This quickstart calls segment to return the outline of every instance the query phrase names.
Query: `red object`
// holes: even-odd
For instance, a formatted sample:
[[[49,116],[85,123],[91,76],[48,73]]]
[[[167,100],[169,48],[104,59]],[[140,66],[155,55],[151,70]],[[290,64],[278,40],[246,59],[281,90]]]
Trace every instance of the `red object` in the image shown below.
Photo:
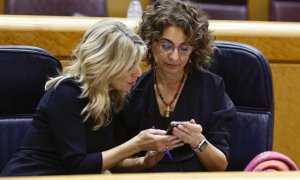
[[[290,158],[283,154],[277,152],[271,151],[268,151],[261,153],[258,155],[253,159],[250,162],[246,167],[244,171],[299,171],[298,167],[297,166]]]

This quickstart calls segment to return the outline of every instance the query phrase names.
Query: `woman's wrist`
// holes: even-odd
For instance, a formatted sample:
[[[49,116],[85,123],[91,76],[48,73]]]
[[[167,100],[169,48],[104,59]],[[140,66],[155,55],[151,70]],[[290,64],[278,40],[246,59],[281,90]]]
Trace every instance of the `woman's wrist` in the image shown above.
[[[149,168],[147,164],[145,162],[145,156],[143,157],[139,157],[139,165],[141,169],[142,170],[148,168]]]
[[[140,142],[139,144],[140,141],[138,135],[134,137],[128,141],[127,140],[127,144],[126,142],[128,149],[129,147],[131,152],[133,152],[130,154],[135,154],[143,150],[142,149],[140,146]]]
[[[208,141],[204,138],[197,146],[196,148],[193,148],[193,150],[195,153],[202,152],[205,150],[208,144]]]
[[[194,144],[190,144],[191,148],[193,149],[197,148],[200,143],[205,139],[206,139],[204,135],[203,136],[201,133],[200,138],[199,137],[197,141],[196,139],[193,143]]]

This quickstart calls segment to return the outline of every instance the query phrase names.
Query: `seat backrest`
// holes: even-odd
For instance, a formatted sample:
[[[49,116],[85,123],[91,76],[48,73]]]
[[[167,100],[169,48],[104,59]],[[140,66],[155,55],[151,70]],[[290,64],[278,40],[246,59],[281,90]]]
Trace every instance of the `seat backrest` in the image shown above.
[[[44,89],[45,83],[49,77],[55,76],[61,71],[62,67],[60,62],[48,52],[42,49],[36,47],[28,46],[5,46],[1,45],[0,48],[0,81],[1,85],[0,92],[0,116],[3,115],[8,116],[6,115],[35,114],[35,109],[40,99],[44,93]]]
[[[4,14],[27,15],[41,15],[68,16],[77,15],[92,16],[96,16],[107,17],[107,11],[106,0],[49,0],[4,0]]]
[[[270,0],[270,19],[273,21],[285,21],[296,22],[300,22],[300,13],[299,15],[300,7],[300,1],[298,0]]]
[[[194,4],[198,7],[199,7],[208,14],[209,18],[209,19],[224,20],[249,20],[249,17],[247,0],[225,0],[227,1],[221,0],[202,0]]]
[[[224,80],[227,94],[228,94],[234,103],[237,110],[237,115],[235,119],[231,121],[229,125],[230,139],[230,158],[229,165],[227,170],[232,171],[242,171],[250,161],[257,155],[262,152],[272,150],[273,134],[274,108],[274,101],[271,71],[268,62],[261,52],[253,47],[240,43],[220,41],[216,41],[215,44],[219,50],[214,55],[214,62],[209,70],[221,76]]]
[[[224,20],[249,20],[248,4],[248,0],[198,0],[193,0],[192,2],[195,6],[200,8],[205,12],[206,12],[209,17],[209,19]],[[157,0],[151,0],[151,3],[153,3]]]
[[[13,153],[17,152],[16,151],[20,146],[27,129],[32,120],[32,118],[29,114],[28,116],[10,117],[0,117],[0,147],[1,145],[0,152],[0,173],[4,167],[11,157]]]
[[[29,46],[6,46],[0,45],[0,82],[1,86],[0,91],[0,164],[0,171],[20,145],[28,125],[31,121],[38,103],[44,92],[44,86],[49,77],[57,76],[62,69],[61,63],[53,56],[48,52],[40,48]]]

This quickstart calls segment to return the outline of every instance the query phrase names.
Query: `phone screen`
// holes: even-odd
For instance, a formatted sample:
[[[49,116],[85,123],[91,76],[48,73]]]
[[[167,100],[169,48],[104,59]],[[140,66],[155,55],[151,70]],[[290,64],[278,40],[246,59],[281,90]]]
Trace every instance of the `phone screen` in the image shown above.
[[[176,127],[184,122],[185,121],[172,121],[172,123],[171,121],[169,125],[166,133],[167,135],[171,135],[174,127]]]

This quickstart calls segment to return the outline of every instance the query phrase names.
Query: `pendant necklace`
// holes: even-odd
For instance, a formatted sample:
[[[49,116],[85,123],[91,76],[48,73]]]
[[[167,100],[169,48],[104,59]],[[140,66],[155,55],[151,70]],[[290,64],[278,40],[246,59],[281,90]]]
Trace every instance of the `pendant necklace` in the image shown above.
[[[179,94],[182,87],[183,87],[185,78],[185,76],[184,72],[180,83],[174,96],[170,102],[168,103],[166,102],[161,93],[158,86],[157,81],[156,69],[155,68],[154,75],[154,85],[156,89],[158,95],[165,106],[165,112],[164,116],[166,117],[170,117],[170,113],[172,112],[172,108],[171,106],[174,102]]]

